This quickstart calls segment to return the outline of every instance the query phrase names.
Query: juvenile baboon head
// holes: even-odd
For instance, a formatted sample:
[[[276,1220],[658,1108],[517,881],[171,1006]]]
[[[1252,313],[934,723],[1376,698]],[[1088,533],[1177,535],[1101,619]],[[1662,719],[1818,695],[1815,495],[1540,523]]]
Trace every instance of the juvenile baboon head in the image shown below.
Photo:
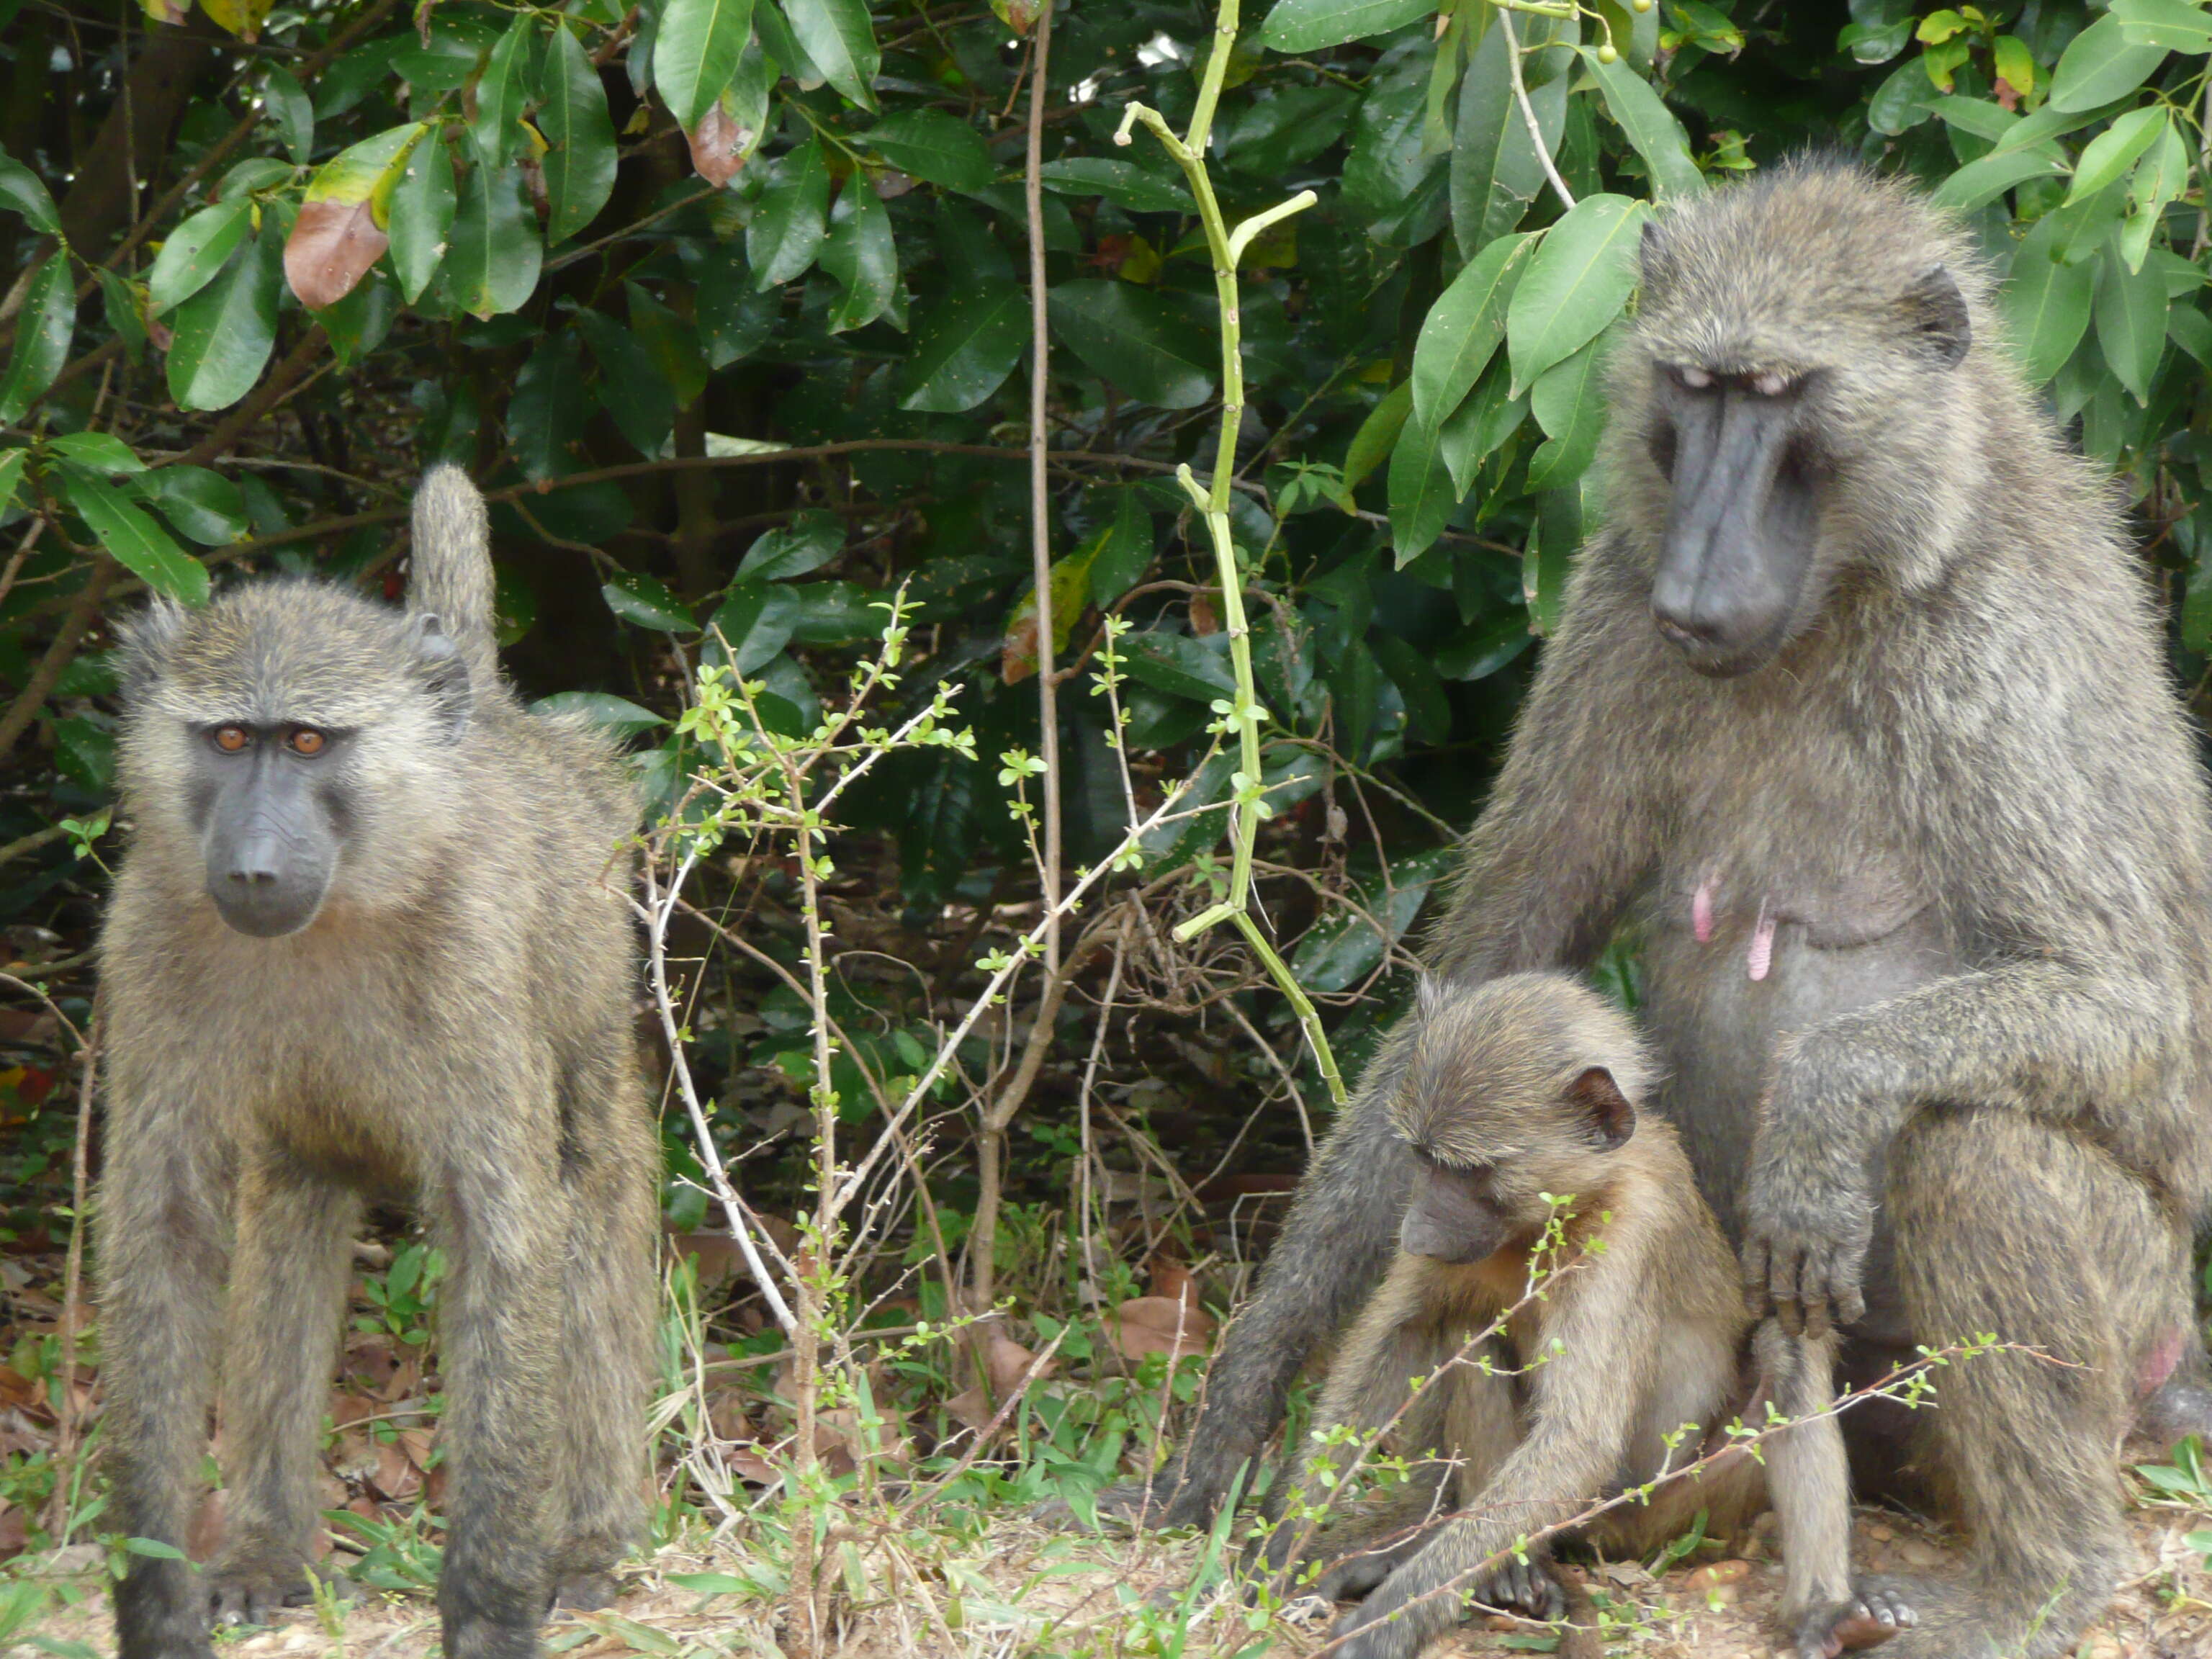
[[[409,897],[428,842],[460,820],[466,805],[450,757],[471,709],[469,668],[434,616],[405,614],[320,583],[281,580],[238,586],[199,611],[159,600],[125,629],[125,721],[120,781],[142,856],[159,856],[178,871],[197,859],[205,892],[225,923],[241,933],[267,939],[302,930],[336,898],[371,905]]]
[[[1626,1018],[1588,988],[1560,974],[1528,974],[1497,978],[1472,989],[1425,977],[1421,983],[1419,1024],[1408,1069],[1390,1108],[1394,1126],[1418,1156],[1419,1169],[1400,1236],[1406,1251],[1449,1262],[1474,1262],[1540,1230],[1552,1213],[1546,1193],[1587,1197],[1607,1185],[1607,1162],[1636,1132],[1637,1106],[1653,1080],[1653,1068]]]
[[[1857,166],[1804,160],[1661,213],[1644,226],[1639,313],[1614,366],[1613,516],[1651,562],[1651,608],[1659,629],[1698,671],[1722,677],[1756,670],[1811,625],[1838,581],[1853,570],[1915,587],[1936,580],[1982,489],[1988,411],[2021,395],[2012,369],[1984,344],[1991,333],[1987,273],[1957,227],[1908,185],[1879,180]]]

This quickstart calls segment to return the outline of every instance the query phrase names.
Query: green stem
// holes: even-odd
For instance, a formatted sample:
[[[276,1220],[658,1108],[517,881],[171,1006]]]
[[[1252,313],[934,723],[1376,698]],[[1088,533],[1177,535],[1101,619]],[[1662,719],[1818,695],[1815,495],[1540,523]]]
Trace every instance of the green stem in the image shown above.
[[[1176,939],[1187,939],[1224,921],[1234,921],[1292,1006],[1334,1101],[1341,1106],[1347,1096],[1314,1006],[1250,914],[1251,873],[1263,794],[1259,701],[1252,659],[1249,625],[1228,513],[1244,404],[1237,263],[1254,239],[1267,228],[1315,204],[1310,190],[1248,219],[1231,230],[1224,221],[1205,161],[1211,125],[1235,42],[1238,19],[1237,0],[1220,0],[1213,42],[1187,136],[1179,137],[1158,112],[1133,102],[1126,108],[1115,143],[1127,145],[1133,125],[1141,124],[1158,139],[1183,170],[1194,197],[1213,267],[1221,322],[1222,418],[1212,477],[1202,488],[1188,465],[1177,468],[1177,478],[1205,521],[1216,560],[1236,691],[1228,718],[1237,735],[1239,759],[1231,814],[1232,862],[1229,898],[1176,928]]]

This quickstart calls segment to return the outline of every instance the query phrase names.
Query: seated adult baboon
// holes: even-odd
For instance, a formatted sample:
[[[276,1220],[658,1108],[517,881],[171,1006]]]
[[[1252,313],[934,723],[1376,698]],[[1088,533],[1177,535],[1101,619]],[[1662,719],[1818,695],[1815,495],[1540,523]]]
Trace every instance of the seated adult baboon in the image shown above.
[[[631,1025],[635,951],[620,842],[635,828],[633,792],[610,748],[580,723],[530,714],[498,677],[483,504],[459,471],[439,469],[416,499],[411,581],[404,614],[329,585],[281,580],[235,586],[198,611],[159,603],[129,630],[120,784],[131,838],[100,942],[108,1060],[98,1240],[107,1443],[121,1532],[181,1547],[207,1448],[208,1401],[220,1370],[228,1534],[211,1568],[134,1554],[115,1597],[122,1659],[206,1659],[210,1616],[252,1620],[302,1593],[315,1524],[317,1449],[363,1198],[392,1195],[418,1203],[450,1264],[437,1308],[448,1532],[438,1597],[449,1659],[526,1659],[554,1595],[595,1606],[642,1521],[658,1147]]]
[[[1877,1374],[1915,1349],[1990,1334],[2017,1347],[1946,1369],[1935,1412],[1850,1414],[1862,1492],[1920,1468],[1973,1541],[1960,1593],[1911,1592],[1921,1620],[1891,1655],[2058,1654],[2070,1647],[2130,1560],[2112,1450],[2140,1407],[2162,1432],[2208,1422],[2184,1240],[2212,1208],[2212,811],[2142,577],[2124,544],[2109,488],[2064,444],[2000,344],[1990,278],[1968,236],[1912,191],[1849,167],[1802,162],[1670,206],[1646,232],[1640,302],[1613,367],[1604,528],[1582,553],[1489,804],[1469,836],[1455,905],[1429,940],[1430,967],[1459,980],[1588,964],[1624,920],[1643,929],[1646,1022],[1668,1075],[1655,1106],[1679,1127],[1705,1196],[1742,1250],[1753,1297],[1793,1327],[1845,1326],[1844,1376]],[[1211,1512],[1279,1419],[1290,1379],[1384,1271],[1416,1164],[1387,1121],[1410,1041],[1386,1042],[1305,1182],[1249,1305],[1229,1329],[1185,1456],[1108,1506],[1187,1521]]]
[[[1542,1534],[1644,1482],[1655,1487],[1574,1526],[1574,1535],[1616,1558],[1640,1556],[1682,1534],[1703,1510],[1714,1535],[1731,1534],[1772,1496],[1788,1572],[1781,1611],[1797,1659],[1825,1659],[1887,1639],[1914,1616],[1896,1594],[1850,1581],[1847,1462],[1832,1401],[1832,1338],[1789,1337],[1770,1319],[1753,1335],[1730,1253],[1670,1126],[1640,1114],[1654,1070],[1624,1014],[1563,975],[1523,975],[1466,989],[1425,980],[1412,1055],[1388,1115],[1418,1164],[1395,1263],[1338,1352],[1315,1421],[1371,1431],[1392,1423],[1402,1447],[1438,1458],[1389,1501],[1371,1503],[1322,1531],[1308,1559],[1328,1563],[1315,1587],[1331,1599],[1371,1591],[1336,1627],[1338,1659],[1402,1659],[1458,1619],[1464,1601],[1555,1620],[1567,1612]],[[1357,1446],[1335,1437],[1317,1457],[1292,1452],[1267,1501],[1269,1558],[1279,1566],[1304,1533],[1297,1518],[1335,1486]],[[1750,1399],[1794,1421],[1763,1442],[1764,1464],[1740,1449],[1683,1475]],[[1408,1405],[1408,1378],[1426,1380]],[[1761,1386],[1744,1389],[1748,1362]]]

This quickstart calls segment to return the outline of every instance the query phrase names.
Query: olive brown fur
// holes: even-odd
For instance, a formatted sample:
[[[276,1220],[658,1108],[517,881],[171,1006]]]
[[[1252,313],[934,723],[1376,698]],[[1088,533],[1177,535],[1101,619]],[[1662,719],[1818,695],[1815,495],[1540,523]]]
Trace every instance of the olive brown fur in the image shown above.
[[[1324,1530],[1307,1559],[1323,1566],[1315,1588],[1329,1600],[1370,1592],[1337,1626],[1342,1659],[1406,1659],[1460,1617],[1462,1601],[1550,1620],[1569,1613],[1568,1593],[1548,1570],[1552,1528],[1620,1559],[1646,1555],[1705,1519],[1709,1534],[1732,1534],[1773,1496],[1788,1571],[1781,1611],[1795,1659],[1825,1659],[1887,1639],[1914,1617],[1895,1597],[1854,1589],[1849,1569],[1849,1471],[1832,1398],[1833,1336],[1790,1338],[1770,1318],[1757,1334],[1758,1399],[1790,1420],[1765,1437],[1762,1462],[1735,1447],[1686,1472],[1745,1411],[1753,1321],[1739,1293],[1734,1255],[1700,1197],[1672,1126],[1639,1112],[1656,1073],[1625,1015],[1576,980],[1549,974],[1504,975],[1470,989],[1425,981],[1414,1054],[1387,1115],[1419,1166],[1392,1267],[1339,1349],[1315,1421],[1371,1432],[1389,1424],[1406,1453],[1435,1459],[1423,1478]],[[1339,1483],[1354,1446],[1336,1437],[1312,1458],[1295,1455],[1269,1492],[1269,1559],[1279,1567],[1301,1543],[1303,1515]],[[1560,1651],[1594,1659],[1602,1647],[1591,1631],[1570,1628]],[[1427,1378],[1408,1407],[1407,1378]]]
[[[209,1568],[135,1554],[115,1595],[121,1659],[206,1659],[211,1617],[253,1620],[303,1595],[316,1526],[319,1436],[343,1315],[352,1240],[367,1200],[415,1202],[449,1264],[437,1308],[448,1534],[438,1600],[450,1659],[527,1659],[553,1597],[596,1605],[641,1527],[648,1474],[645,1413],[656,1289],[658,1143],[631,1024],[636,952],[626,884],[637,807],[618,757],[582,723],[529,714],[497,674],[484,507],[464,475],[437,469],[418,492],[404,611],[314,581],[266,580],[234,586],[196,611],[158,603],[128,629],[120,796],[131,837],[100,941],[106,1033],[104,1158],[96,1231],[108,1448],[121,1532],[181,1547],[194,1509],[218,1380],[227,1534]]]
[[[1846,1420],[1863,1491],[1923,1469],[1971,1549],[1961,1583],[1909,1591],[1922,1621],[1890,1646],[1896,1656],[2065,1652],[2130,1564],[2113,1448],[2136,1419],[2168,1435],[2207,1424],[2204,1353],[2195,1331],[2186,1248],[2212,1192],[2212,814],[2146,583],[2123,538],[2115,494],[2050,423],[2002,343],[1988,276],[1960,230],[1912,190],[1849,167],[1801,162],[1668,209],[1647,234],[1640,307],[1612,366],[1605,525],[1582,553],[1489,804],[1467,840],[1453,905],[1427,945],[1432,970],[1474,983],[1507,972],[1583,968],[1624,923],[1642,932],[1647,1027],[1668,1074],[1654,1106],[1677,1125],[1702,1191],[1741,1253],[1753,1306],[1815,1332],[1840,1323],[1847,1377],[1984,1333],[2015,1346],[1946,1367],[1936,1410]],[[1252,1302],[1229,1329],[1184,1456],[1109,1505],[1184,1522],[1211,1513],[1279,1419],[1290,1380],[1384,1273],[1414,1165],[1388,1118],[1413,1042],[1404,1026],[1385,1043],[1303,1184]]]

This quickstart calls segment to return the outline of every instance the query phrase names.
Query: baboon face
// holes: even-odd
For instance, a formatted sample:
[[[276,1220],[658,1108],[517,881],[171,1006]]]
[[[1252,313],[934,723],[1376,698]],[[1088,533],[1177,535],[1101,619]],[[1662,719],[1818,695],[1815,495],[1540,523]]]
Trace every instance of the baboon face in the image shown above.
[[[222,921],[239,933],[265,939],[308,928],[337,893],[373,903],[408,857],[397,830],[457,816],[436,754],[449,748],[466,722],[468,673],[434,617],[409,617],[340,591],[281,581],[236,589],[197,613],[161,605],[128,630],[123,781],[138,836],[167,847],[178,861],[197,856],[203,888]]]
[[[1973,486],[1956,453],[1967,422],[1958,418],[1956,370],[1973,341],[1972,313],[1952,264],[1978,280],[1954,234],[1917,198],[1852,169],[1803,168],[1789,191],[1761,182],[1727,188],[1644,228],[1643,305],[1615,396],[1632,414],[1620,483],[1631,520],[1644,526],[1654,558],[1650,607],[1657,629],[1698,672],[1725,678],[1758,670],[1815,622],[1840,570],[1853,562],[1899,574],[1940,558],[1952,532],[1948,506]]]
[[[1627,1089],[1640,1086],[1644,1066],[1622,1018],[1585,988],[1561,975],[1510,975],[1468,991],[1423,981],[1421,1030],[1391,1115],[1398,1132],[1416,1153],[1418,1168],[1399,1238],[1404,1250],[1447,1262],[1474,1262],[1538,1232],[1553,1214],[1552,1195],[1588,1195],[1605,1184],[1607,1159],[1632,1136],[1637,1118]]]

